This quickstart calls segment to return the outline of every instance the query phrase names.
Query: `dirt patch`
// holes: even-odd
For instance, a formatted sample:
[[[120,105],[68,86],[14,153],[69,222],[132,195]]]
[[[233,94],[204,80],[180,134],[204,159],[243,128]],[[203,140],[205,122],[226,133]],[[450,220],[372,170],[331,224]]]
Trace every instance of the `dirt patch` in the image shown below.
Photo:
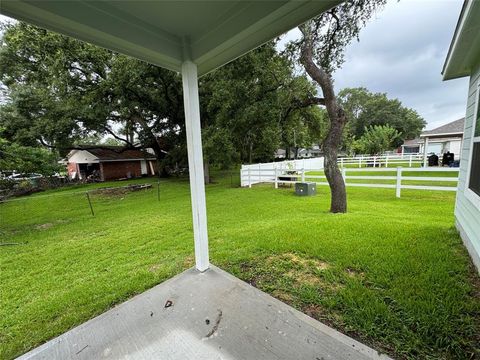
[[[50,223],[40,224],[35,226],[35,229],[40,230],[45,230],[51,228],[56,225],[59,224],[64,224],[70,222],[67,220],[60,219],[52,223]]]
[[[193,266],[195,262],[193,256],[188,256],[184,259],[183,264],[184,268],[189,268]]]
[[[152,184],[134,184],[130,185],[118,187],[100,188],[89,191],[90,194],[94,195],[98,195],[108,197],[120,197],[125,195],[131,192],[149,189],[152,187]]]
[[[35,228],[38,230],[45,230],[50,228],[54,226],[54,224],[52,223],[44,223],[46,224],[37,225]]]
[[[162,266],[161,264],[154,264],[150,266],[148,270],[153,273],[157,272]]]
[[[365,273],[359,270],[358,270],[351,268],[346,268],[345,270],[347,274],[347,276],[351,278],[364,279],[365,275]]]
[[[274,290],[271,295],[276,298],[286,303],[292,303],[294,299],[294,297],[289,293],[285,291],[279,290]]]
[[[285,260],[292,262],[292,263],[304,268],[312,268],[320,271],[328,269],[330,267],[328,263],[315,259],[305,257],[298,254],[292,253],[284,253],[286,254],[277,255],[269,257],[268,260],[271,263],[280,260],[280,261]]]

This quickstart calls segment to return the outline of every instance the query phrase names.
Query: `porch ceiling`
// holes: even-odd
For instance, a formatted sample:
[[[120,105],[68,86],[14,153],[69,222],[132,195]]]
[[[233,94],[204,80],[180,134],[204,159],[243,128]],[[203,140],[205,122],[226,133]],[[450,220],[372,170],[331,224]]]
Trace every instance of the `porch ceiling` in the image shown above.
[[[470,76],[473,69],[479,63],[480,51],[480,1],[470,0],[464,0],[464,4],[460,15],[442,72],[443,80],[448,80],[466,76]]]
[[[339,3],[341,0],[317,0],[225,1],[139,1],[127,0],[123,1],[111,0],[96,1],[78,0],[65,1],[45,0],[41,1],[27,0],[3,0],[0,6],[0,13],[107,48],[117,51],[174,71],[180,71],[182,61],[190,60],[197,64],[200,76],[236,58],[258,46]]]

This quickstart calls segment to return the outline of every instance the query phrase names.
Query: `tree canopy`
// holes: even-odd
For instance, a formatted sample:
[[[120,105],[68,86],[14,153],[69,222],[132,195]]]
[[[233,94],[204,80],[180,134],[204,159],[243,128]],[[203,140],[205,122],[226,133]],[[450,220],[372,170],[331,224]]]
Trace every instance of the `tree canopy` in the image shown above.
[[[372,125],[365,128],[363,134],[360,139],[355,141],[354,144],[355,149],[358,153],[376,155],[380,155],[384,153],[388,150],[391,150],[396,147],[395,144],[401,136],[401,133],[394,128],[389,125]]]
[[[401,145],[405,139],[411,139],[419,136],[426,123],[422,117],[414,110],[403,106],[401,102],[397,99],[389,99],[386,93],[373,93],[364,88],[347,88],[340,91],[338,95],[340,101],[347,115],[348,120],[347,131],[347,139],[360,138],[365,134],[366,130],[373,126],[388,126],[397,130],[400,134],[394,141],[392,145],[394,147]],[[350,145],[347,141],[346,148]]]
[[[162,168],[186,163],[186,156],[182,88],[179,74],[52,32],[19,22],[5,26],[0,52],[0,80],[5,86],[6,103],[0,107],[1,115],[0,125],[5,128],[4,135],[10,141],[25,145],[57,148],[63,155],[82,140],[109,137],[130,147],[153,147]],[[237,162],[271,160],[276,149],[283,146],[302,145],[320,141],[323,117],[319,109],[309,99],[316,89],[305,76],[296,75],[291,60],[276,51],[274,42],[270,42],[243,57],[200,79],[200,95],[205,159],[210,163],[225,167]]]

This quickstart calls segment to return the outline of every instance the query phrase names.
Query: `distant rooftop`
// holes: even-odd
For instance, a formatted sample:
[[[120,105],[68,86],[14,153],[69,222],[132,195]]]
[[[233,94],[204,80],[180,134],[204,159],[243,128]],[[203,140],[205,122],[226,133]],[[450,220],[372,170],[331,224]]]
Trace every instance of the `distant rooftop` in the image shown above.
[[[405,140],[403,145],[402,146],[410,147],[414,147],[419,146],[419,143],[424,143],[422,142],[424,141],[419,138],[414,138],[416,139]]]
[[[155,156],[139,149],[126,148],[122,146],[111,146],[99,145],[98,147],[94,145],[84,145],[78,147],[81,149],[87,151],[96,157],[101,161],[126,160],[151,159],[155,159]],[[76,151],[72,151],[71,154],[72,154]]]
[[[456,120],[439,127],[432,130],[425,131],[421,133],[420,137],[431,136],[446,135],[463,134],[464,130],[464,126],[465,118],[461,118],[461,119]]]

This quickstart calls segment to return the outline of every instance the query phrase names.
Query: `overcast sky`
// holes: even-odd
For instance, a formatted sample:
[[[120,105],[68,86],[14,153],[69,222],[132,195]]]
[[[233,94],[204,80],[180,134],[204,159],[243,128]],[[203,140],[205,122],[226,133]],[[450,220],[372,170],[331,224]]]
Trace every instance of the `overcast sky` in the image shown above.
[[[388,96],[400,99],[404,105],[415,109],[428,123],[427,128],[431,129],[460,118],[465,115],[468,86],[468,78],[442,82],[441,72],[461,9],[463,1],[455,0],[390,0],[386,7],[361,31],[359,43],[351,44],[346,53],[346,61],[342,68],[335,75],[337,90],[346,87],[365,87],[374,92],[386,92]]]
[[[336,91],[346,87],[364,87],[375,92],[386,92],[389,97],[399,98],[403,104],[416,110],[428,122],[427,129],[436,127],[464,116],[465,112],[468,84],[467,78],[442,82],[441,71],[462,5],[462,0],[389,0],[387,6],[373,18],[360,35],[360,42],[351,44],[347,49],[345,65],[334,75]],[[284,40],[297,36],[294,30]],[[0,15],[0,21],[8,19]]]

